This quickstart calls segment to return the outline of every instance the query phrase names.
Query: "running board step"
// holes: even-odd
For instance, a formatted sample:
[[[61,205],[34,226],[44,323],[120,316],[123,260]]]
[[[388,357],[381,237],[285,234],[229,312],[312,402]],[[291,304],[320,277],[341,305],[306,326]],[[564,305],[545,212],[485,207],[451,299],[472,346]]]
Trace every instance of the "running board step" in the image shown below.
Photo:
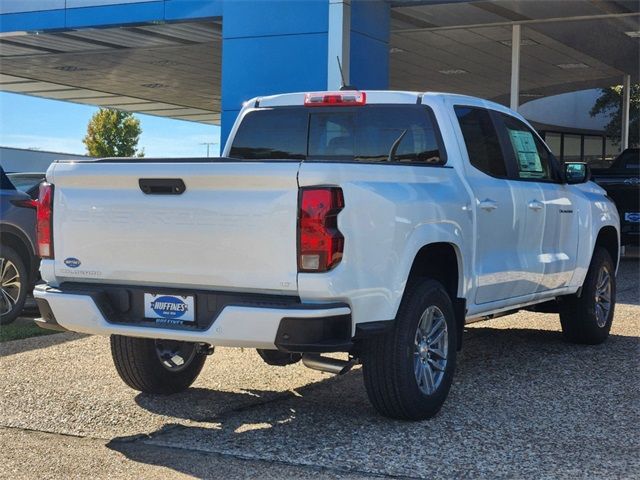
[[[338,375],[342,375],[351,370],[355,363],[355,359],[345,360],[323,357],[318,354],[306,353],[302,355],[302,363],[308,368]]]

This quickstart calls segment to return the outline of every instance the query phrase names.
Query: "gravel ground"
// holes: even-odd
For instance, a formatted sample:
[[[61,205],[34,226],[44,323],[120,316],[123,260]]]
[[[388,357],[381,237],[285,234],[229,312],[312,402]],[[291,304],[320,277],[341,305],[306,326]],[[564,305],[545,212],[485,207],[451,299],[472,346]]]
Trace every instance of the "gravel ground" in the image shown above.
[[[464,347],[450,396],[441,413],[430,421],[414,423],[391,421],[377,415],[367,401],[359,368],[342,377],[333,377],[295,365],[282,368],[266,366],[252,350],[217,349],[199,379],[188,392],[168,397],[157,397],[136,393],[123,385],[112,367],[107,338],[62,334],[10,342],[0,345],[0,442],[0,477],[15,478],[55,477],[132,478],[163,476],[297,478],[311,476],[334,478],[364,478],[378,475],[417,478],[640,478],[640,272],[637,260],[624,260],[619,274],[618,303],[611,338],[601,346],[578,346],[562,343],[557,315],[522,313],[472,325],[465,332]]]

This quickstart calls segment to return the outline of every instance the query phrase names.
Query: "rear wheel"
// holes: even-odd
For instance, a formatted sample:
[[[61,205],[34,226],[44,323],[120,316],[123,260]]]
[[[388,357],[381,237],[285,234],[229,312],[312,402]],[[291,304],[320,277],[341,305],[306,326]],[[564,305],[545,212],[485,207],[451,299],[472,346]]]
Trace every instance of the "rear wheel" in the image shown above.
[[[393,331],[367,340],[363,346],[362,362],[365,385],[371,403],[381,414],[392,418],[414,420],[430,418],[440,410],[448,394],[452,381],[456,363],[456,323],[452,303],[444,287],[437,281],[427,279],[409,287],[398,313]]]
[[[574,295],[563,298],[560,313],[563,335],[566,340],[574,343],[589,344],[598,344],[603,342],[608,338],[614,314],[616,290],[615,269],[612,258],[606,249],[600,247],[596,247],[585,279],[580,298]]]
[[[26,299],[28,287],[28,272],[24,261],[12,248],[2,245],[0,252],[0,324],[6,325],[12,322],[19,316],[23,309]]]
[[[207,355],[199,345],[195,343],[167,340],[158,340],[111,335],[111,348],[113,360],[117,371],[122,380],[132,388],[146,393],[163,394],[177,393],[186,389],[194,382],[202,369]]]

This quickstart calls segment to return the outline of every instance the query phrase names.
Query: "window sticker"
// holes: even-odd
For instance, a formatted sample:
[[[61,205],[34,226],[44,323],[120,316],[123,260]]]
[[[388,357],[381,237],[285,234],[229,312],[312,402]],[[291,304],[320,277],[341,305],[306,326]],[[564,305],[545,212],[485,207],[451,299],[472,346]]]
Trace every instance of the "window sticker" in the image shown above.
[[[519,166],[519,173],[521,178],[539,178],[545,176],[540,157],[537,150],[535,141],[532,133],[527,131],[509,129],[510,140],[516,152]]]

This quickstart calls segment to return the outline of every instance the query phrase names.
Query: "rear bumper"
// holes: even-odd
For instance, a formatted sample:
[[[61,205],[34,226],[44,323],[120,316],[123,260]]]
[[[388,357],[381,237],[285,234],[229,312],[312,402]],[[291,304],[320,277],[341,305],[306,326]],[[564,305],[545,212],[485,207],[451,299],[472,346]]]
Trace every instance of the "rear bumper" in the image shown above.
[[[233,295],[195,292],[198,300],[202,294],[211,303],[220,302],[219,298],[228,298],[223,306],[213,308],[210,317],[199,324],[176,326],[158,325],[153,321],[136,314],[136,302],[132,300],[121,302],[119,297],[135,295],[138,288],[90,286],[53,288],[46,285],[38,285],[33,291],[42,317],[35,320],[45,328],[63,329],[87,334],[110,335],[114,334],[135,337],[199,342],[217,346],[275,349],[291,352],[332,352],[349,351],[352,346],[351,310],[347,304],[304,304],[292,301],[269,305],[262,296],[255,306],[248,300],[233,303]],[[124,312],[118,308],[128,308]]]

